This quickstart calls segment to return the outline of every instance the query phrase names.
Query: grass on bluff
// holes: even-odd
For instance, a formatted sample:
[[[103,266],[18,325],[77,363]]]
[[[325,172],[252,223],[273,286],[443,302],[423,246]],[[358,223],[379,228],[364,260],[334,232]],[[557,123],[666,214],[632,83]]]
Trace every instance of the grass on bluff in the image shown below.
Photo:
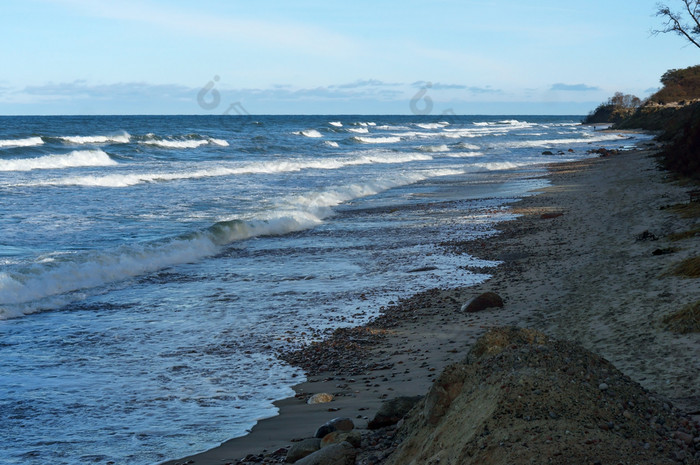
[[[681,262],[672,269],[671,274],[673,275],[689,278],[700,278],[700,257],[691,257]]]
[[[668,207],[670,210],[684,218],[696,218],[700,217],[700,202],[691,202],[689,203],[682,203],[678,204]]]
[[[677,333],[684,334],[696,332],[700,332],[700,301],[687,305],[680,310],[664,317],[662,321],[663,324],[666,329]]]
[[[692,229],[685,231],[671,234],[668,236],[671,241],[678,241],[682,240],[696,237],[700,237],[700,226],[697,226]]]

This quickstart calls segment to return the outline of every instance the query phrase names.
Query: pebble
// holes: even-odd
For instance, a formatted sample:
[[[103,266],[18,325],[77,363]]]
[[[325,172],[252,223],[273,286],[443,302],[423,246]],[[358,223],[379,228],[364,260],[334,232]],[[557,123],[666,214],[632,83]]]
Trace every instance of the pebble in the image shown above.
[[[604,383],[600,383],[599,385],[599,389],[602,391],[604,391],[608,389],[609,388],[608,384]]]

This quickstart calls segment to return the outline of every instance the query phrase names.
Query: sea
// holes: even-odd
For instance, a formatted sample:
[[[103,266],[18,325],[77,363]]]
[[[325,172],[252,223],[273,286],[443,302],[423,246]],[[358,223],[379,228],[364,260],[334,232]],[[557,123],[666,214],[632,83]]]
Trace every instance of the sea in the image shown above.
[[[488,279],[488,271],[498,264],[460,253],[445,244],[493,235],[496,223],[513,217],[506,205],[546,185],[544,164],[597,156],[586,151],[597,148],[630,148],[650,136],[599,131],[580,124],[577,116],[108,116],[0,117],[0,434],[1,464],[155,464],[204,450],[247,433],[258,420],[276,415],[274,401],[293,395],[292,386],[304,380],[304,372],[277,359],[277,353],[327,336],[334,328],[365,323],[389,303],[427,289],[472,285]]]

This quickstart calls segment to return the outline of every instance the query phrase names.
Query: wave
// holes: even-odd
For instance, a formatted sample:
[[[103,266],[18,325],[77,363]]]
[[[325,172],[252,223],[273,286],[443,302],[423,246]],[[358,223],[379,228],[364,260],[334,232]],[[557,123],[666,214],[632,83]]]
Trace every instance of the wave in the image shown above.
[[[330,125],[336,127],[341,127],[344,125],[340,122],[329,122]]]
[[[26,147],[42,145],[45,143],[41,137],[28,137],[30,138],[14,139],[0,139],[0,148],[13,147]]]
[[[339,146],[339,144],[337,142],[333,141],[324,141],[324,144],[331,147],[336,148],[340,147]]]
[[[346,129],[350,132],[357,133],[369,133],[369,130],[365,127],[361,127],[357,128],[350,128]]]
[[[154,139],[150,139],[138,142],[145,145],[151,145],[163,148],[179,148],[177,149],[196,148],[205,145],[209,144],[209,140],[176,140]]]
[[[300,135],[311,138],[320,138],[324,136],[318,131],[313,129],[308,129],[310,130],[306,130],[295,132],[294,134]]]
[[[106,153],[101,150],[83,150],[81,151],[73,151],[67,154],[60,154],[31,158],[18,159],[0,160],[0,171],[28,171],[40,169],[58,169],[79,167],[100,166],[110,166],[119,164]]]
[[[130,143],[131,137],[128,133],[124,132],[123,134],[110,136],[64,136],[57,138],[68,143],[80,145],[87,144],[96,144],[119,143]]]
[[[387,144],[400,142],[401,138],[399,137],[371,137],[355,136],[351,138],[358,142],[372,144],[380,144],[385,143]]]
[[[464,158],[479,157],[485,155],[481,152],[455,152],[451,153],[445,155],[448,157],[453,158]]]
[[[445,128],[444,127],[450,124],[446,122],[441,122],[437,123],[417,123],[414,125],[420,128],[429,130]]]
[[[276,209],[268,213],[246,218],[235,218],[217,223],[206,229],[174,238],[142,244],[125,245],[115,249],[63,255],[50,261],[0,272],[0,320],[44,310],[57,308],[82,297],[85,291],[164,269],[176,265],[195,262],[216,254],[227,244],[255,237],[279,235],[311,228],[320,224],[332,213],[332,208],[350,200],[377,194],[389,189],[418,182],[432,177],[459,174],[464,171],[443,169],[400,173],[329,189],[289,197],[279,201]]]
[[[602,142],[616,140],[623,140],[628,138],[626,136],[615,134],[606,134],[608,135],[603,135],[580,138],[554,139],[544,140],[533,140],[516,142],[504,143],[503,145],[510,148],[531,148],[546,147],[554,145],[563,145],[586,144],[596,142]]]
[[[479,146],[463,142],[461,142],[456,144],[452,147],[466,150],[479,150],[480,148]]]
[[[376,154],[366,154],[352,158],[326,158],[295,160],[286,160],[248,163],[238,166],[227,166],[217,165],[207,169],[200,169],[191,171],[155,173],[112,174],[99,176],[75,176],[29,183],[23,185],[34,186],[71,186],[121,188],[147,183],[166,182],[180,180],[251,174],[269,174],[287,172],[296,172],[309,169],[331,170],[351,166],[373,164],[398,164],[416,161],[425,161],[434,159],[429,155],[415,153],[411,154],[380,153]]]
[[[491,162],[487,163],[478,163],[471,166],[478,168],[481,168],[487,171],[496,171],[513,169],[534,164],[532,163],[525,163],[503,162]]]
[[[166,139],[158,137],[153,134],[149,134],[144,137],[139,138],[139,144],[148,145],[169,149],[182,149],[197,148],[206,145],[213,145],[223,147],[228,147],[229,143],[225,140],[194,134],[185,138],[178,138],[180,139],[170,138]]]
[[[420,146],[419,145],[418,150],[424,152],[430,152],[434,153],[441,152],[447,152],[451,149],[448,146],[443,144],[444,145],[424,146]]]
[[[228,147],[230,145],[226,140],[220,139],[210,138],[209,141],[209,143],[215,145],[224,147]]]

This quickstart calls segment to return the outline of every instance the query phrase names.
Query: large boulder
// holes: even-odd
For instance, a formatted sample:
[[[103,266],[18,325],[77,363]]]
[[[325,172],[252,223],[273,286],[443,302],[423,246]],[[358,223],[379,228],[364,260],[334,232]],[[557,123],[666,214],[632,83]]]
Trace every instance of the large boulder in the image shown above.
[[[348,432],[354,429],[354,425],[353,421],[349,418],[343,417],[338,417],[340,418],[335,418],[329,421],[317,429],[314,437],[323,439],[327,434],[337,431]]]
[[[397,423],[421,400],[423,396],[416,396],[410,397],[406,396],[402,396],[384,402],[368,425],[368,429],[377,429],[393,425]]]
[[[317,451],[321,448],[321,440],[317,438],[311,438],[303,440],[292,445],[286,455],[285,461],[288,463],[294,463],[303,458]]]
[[[493,292],[486,292],[476,297],[462,306],[461,310],[468,313],[478,312],[488,308],[503,307],[504,305],[503,299],[497,294]]]
[[[351,431],[347,432],[339,431],[334,431],[324,436],[320,444],[322,448],[327,447],[333,444],[338,444],[343,442],[347,442],[357,448],[361,447],[362,438],[362,434],[358,431]]]
[[[315,452],[296,462],[297,465],[354,465],[357,454],[357,450],[348,442],[343,442],[339,444],[334,444],[323,448],[316,452]]]

